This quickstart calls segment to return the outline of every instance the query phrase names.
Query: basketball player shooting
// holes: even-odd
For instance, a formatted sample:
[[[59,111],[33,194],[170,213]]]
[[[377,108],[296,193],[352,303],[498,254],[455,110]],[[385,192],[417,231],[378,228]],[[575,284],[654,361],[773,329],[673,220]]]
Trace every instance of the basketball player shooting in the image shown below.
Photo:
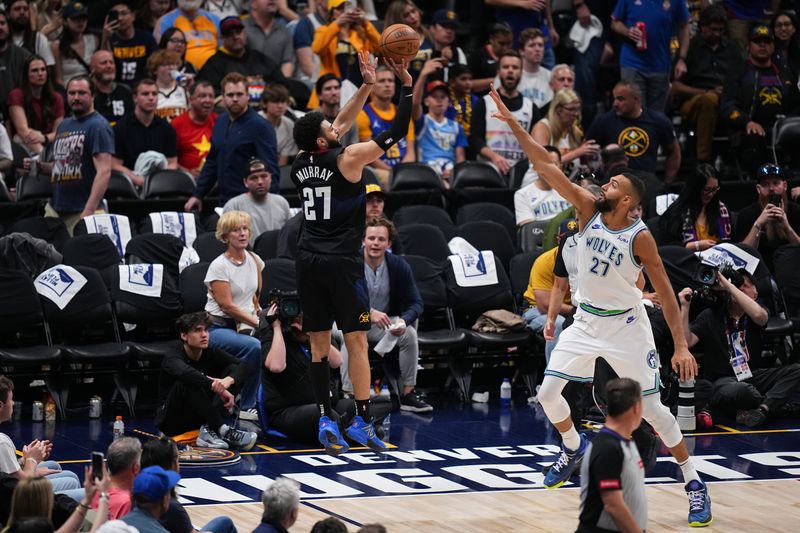
[[[407,134],[412,108],[412,80],[405,61],[397,63],[387,58],[386,63],[403,84],[396,118],[391,128],[372,140],[342,147],[339,139],[351,129],[375,82],[377,62],[366,53],[359,53],[359,62],[363,83],[355,95],[341,110],[332,124],[318,111],[306,114],[296,122],[293,135],[300,152],[292,165],[291,176],[301,197],[304,219],[298,241],[296,264],[297,285],[303,316],[303,329],[309,333],[312,359],[309,375],[320,412],[319,439],[329,454],[336,455],[348,451],[348,446],[332,413],[329,391],[330,371],[328,361],[333,321],[344,333],[344,341],[350,355],[350,376],[354,386],[356,416],[345,432],[349,438],[375,451],[384,451],[387,445],[377,437],[369,411],[370,372],[366,331],[370,329],[369,296],[364,274],[363,256],[360,251],[365,224],[366,198],[362,175],[364,167],[376,160]]]
[[[643,390],[643,416],[657,431],[682,470],[689,502],[689,525],[695,527],[708,526],[712,520],[710,501],[706,486],[696,472],[676,420],[660,401],[659,361],[650,324],[641,299],[642,291],[635,285],[643,267],[659,297],[674,341],[675,351],[671,361],[672,369],[684,380],[693,379],[697,373],[697,363],[687,347],[676,298],[667,276],[654,239],[641,219],[634,222],[628,218],[628,211],[640,203],[644,190],[643,182],[635,175],[627,172],[611,177],[596,201],[590,192],[571,182],[551,160],[548,152],[533,139],[515,119],[493,87],[490,93],[498,108],[494,116],[508,124],[539,175],[575,207],[579,225],[577,291],[578,308],[572,326],[563,331],[549,361],[538,397],[547,416],[562,436],[562,451],[544,478],[546,488],[556,488],[567,482],[583,456],[588,444],[585,436],[578,433],[571,420],[569,404],[560,394],[568,381],[592,381],[596,357],[603,356],[619,376],[638,380]]]

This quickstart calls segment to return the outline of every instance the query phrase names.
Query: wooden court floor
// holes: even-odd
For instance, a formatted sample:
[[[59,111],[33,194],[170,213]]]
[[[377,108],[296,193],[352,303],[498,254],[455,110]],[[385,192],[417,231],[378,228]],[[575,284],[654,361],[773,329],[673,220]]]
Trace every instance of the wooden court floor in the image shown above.
[[[390,533],[415,532],[433,533],[470,532],[478,533],[497,532],[564,532],[576,530],[579,505],[579,488],[563,488],[555,491],[533,490],[435,495],[401,496],[319,500],[302,502],[298,522],[289,530],[293,533],[310,531],[315,522],[332,515],[345,519],[350,532],[356,532],[359,524],[381,522]],[[800,530],[800,479],[779,479],[775,480],[755,480],[709,483],[715,522],[701,531],[710,533],[751,532],[787,533]],[[649,512],[648,531],[678,532],[690,530],[686,522],[688,503],[681,484],[659,484],[647,486]],[[249,533],[260,521],[262,505],[249,504],[203,505],[186,507],[194,523],[203,524],[215,516],[226,515],[232,517],[240,533]]]

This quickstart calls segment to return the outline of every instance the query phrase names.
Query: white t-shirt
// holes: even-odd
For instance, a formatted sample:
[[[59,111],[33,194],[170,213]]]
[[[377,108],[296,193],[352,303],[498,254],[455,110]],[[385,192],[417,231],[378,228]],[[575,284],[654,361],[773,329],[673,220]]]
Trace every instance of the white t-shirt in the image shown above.
[[[250,252],[245,252],[245,262],[241,265],[236,265],[223,253],[210,263],[204,282],[209,289],[212,281],[225,281],[229,283],[233,304],[246,312],[253,312],[253,297],[258,289],[258,277],[263,270],[264,264],[262,260]],[[209,290],[205,311],[215,316],[230,318],[220,307]]]
[[[551,71],[541,66],[536,73],[530,73],[523,70],[521,79],[517,88],[523,96],[529,98],[539,109],[551,100],[553,96],[553,91],[549,84],[551,76]],[[500,89],[501,83],[499,77],[495,77],[493,84],[496,89]]]
[[[534,182],[516,191],[514,197],[516,223],[519,224],[523,221],[548,221],[572,205],[566,200],[555,190],[540,190]]]
[[[10,438],[5,433],[0,433],[0,473],[7,474],[9,475],[18,472],[21,468],[17,459],[16,452],[16,448]]]
[[[223,212],[234,211],[244,211],[251,215],[251,233],[250,244],[254,244],[257,237],[266,231],[281,229],[286,222],[292,217],[288,201],[282,196],[275,194],[268,194],[266,200],[262,203],[256,203],[248,193],[243,193],[227,201],[223,208]]]
[[[46,66],[55,66],[55,60],[48,39],[41,32],[36,32],[35,37],[35,45],[36,55],[39,55],[45,62]],[[13,36],[13,44],[22,47],[23,43],[23,34]]]

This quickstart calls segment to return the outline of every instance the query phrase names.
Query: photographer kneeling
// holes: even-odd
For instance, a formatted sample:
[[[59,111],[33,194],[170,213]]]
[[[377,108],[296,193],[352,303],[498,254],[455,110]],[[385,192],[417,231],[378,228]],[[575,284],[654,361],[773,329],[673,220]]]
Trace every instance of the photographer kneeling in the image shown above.
[[[800,384],[800,365],[795,364],[774,368],[762,368],[762,336],[769,317],[767,309],[758,302],[758,291],[753,277],[745,270],[725,269],[717,274],[718,284],[709,290],[719,291],[710,308],[704,310],[689,324],[689,308],[693,293],[692,289],[686,287],[678,294],[683,322],[689,348],[697,347],[704,355],[702,362],[704,377],[713,383],[710,405],[713,410],[736,412],[736,423],[752,427],[759,426],[789,400]]]
[[[288,306],[272,303],[265,316],[268,325],[259,327],[262,344],[263,363],[261,374],[263,406],[267,416],[269,427],[285,434],[291,439],[303,442],[317,442],[320,412],[308,374],[311,361],[311,354],[308,334],[303,331],[302,313],[290,316],[278,310]],[[340,398],[339,390],[333,390],[332,418],[338,420],[341,427],[347,427],[355,415],[355,400]],[[370,405],[377,429],[391,409],[391,403]],[[342,362],[342,354],[332,345],[328,354],[331,369],[339,368]]]

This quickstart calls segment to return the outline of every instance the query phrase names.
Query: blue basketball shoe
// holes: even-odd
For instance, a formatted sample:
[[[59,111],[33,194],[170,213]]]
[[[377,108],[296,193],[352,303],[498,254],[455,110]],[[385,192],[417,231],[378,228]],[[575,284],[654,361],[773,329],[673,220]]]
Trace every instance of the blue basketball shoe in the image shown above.
[[[689,506],[688,525],[691,527],[705,527],[711,524],[713,520],[711,509],[711,500],[709,496],[706,484],[703,481],[693,480],[685,485],[685,490],[689,499]]]
[[[337,422],[326,416],[321,416],[319,422],[319,432],[318,436],[319,440],[325,448],[326,453],[333,456],[336,456],[349,450],[349,446],[341,434]]]
[[[372,422],[368,423],[363,420],[361,416],[356,416],[350,426],[345,430],[348,437],[362,445],[368,447],[375,452],[382,452],[387,450],[387,446],[376,434],[374,426]]]
[[[550,467],[545,476],[544,485],[547,489],[554,489],[559,487],[568,481],[575,470],[579,466],[588,446],[588,441],[584,435],[580,433],[580,445],[578,450],[571,452],[566,449],[562,443],[561,447],[562,449],[555,463]]]

